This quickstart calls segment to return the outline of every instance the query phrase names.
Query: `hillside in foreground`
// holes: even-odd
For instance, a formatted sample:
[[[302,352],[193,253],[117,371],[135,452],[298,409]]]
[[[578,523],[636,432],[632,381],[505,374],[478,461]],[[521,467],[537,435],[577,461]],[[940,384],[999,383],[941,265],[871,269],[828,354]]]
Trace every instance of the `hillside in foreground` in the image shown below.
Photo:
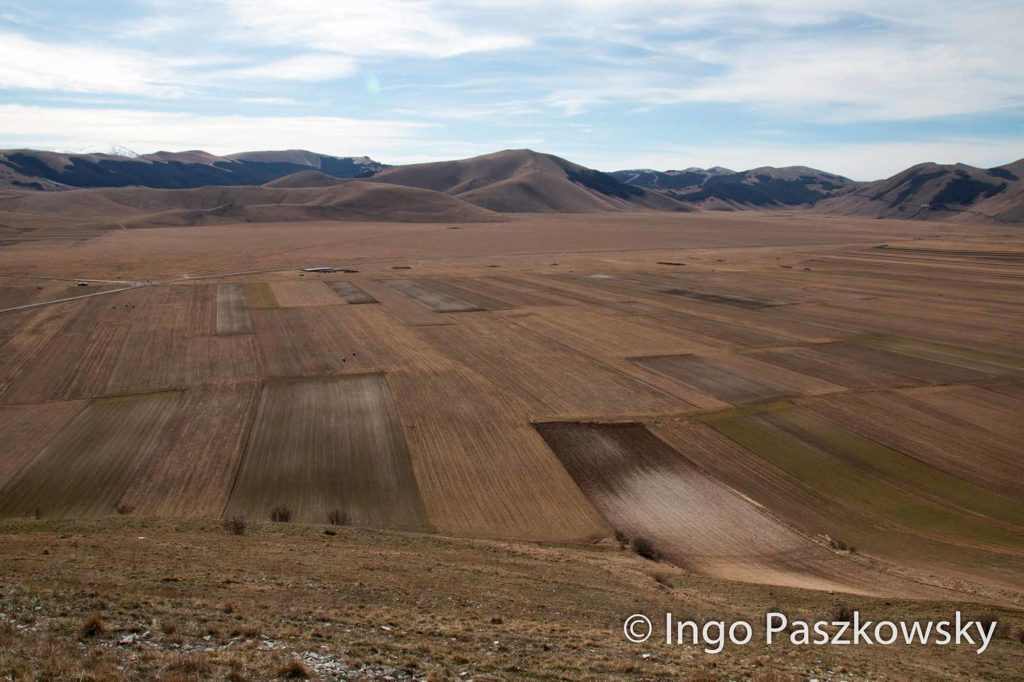
[[[170,680],[201,679],[259,680],[307,677],[322,680],[601,679],[750,680],[754,682],[795,682],[808,679],[863,680],[1014,679],[1024,621],[1020,613],[968,604],[885,600],[749,585],[705,578],[667,564],[643,559],[613,543],[580,547],[485,541],[312,525],[251,523],[240,537],[213,523],[120,518],[89,522],[0,521],[0,609],[0,673],[17,679]],[[779,609],[792,619],[830,620],[856,608],[865,618],[948,619],[955,608],[969,618],[998,618],[1001,631],[981,657],[970,647],[795,646],[785,640],[763,645],[764,612]],[[661,618],[666,611],[694,621],[748,619],[760,630],[752,643],[708,655],[700,645],[631,644],[623,638],[622,622],[635,612]]]

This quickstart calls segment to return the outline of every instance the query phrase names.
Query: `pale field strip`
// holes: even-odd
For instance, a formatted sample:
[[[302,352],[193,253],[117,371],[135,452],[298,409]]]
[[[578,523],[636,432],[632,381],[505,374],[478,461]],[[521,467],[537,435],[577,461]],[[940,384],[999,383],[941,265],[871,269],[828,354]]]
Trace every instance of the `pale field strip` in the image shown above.
[[[274,281],[269,284],[274,297],[280,307],[293,307],[331,305],[336,305],[343,303],[323,281]]]
[[[252,324],[246,302],[246,297],[243,285],[237,284],[222,284],[217,286],[216,301],[216,333],[221,335],[236,334],[252,333]]]
[[[512,393],[496,389],[492,383],[468,369],[455,367],[444,370],[419,371],[410,369],[388,372],[387,379],[393,390],[406,432],[416,476],[430,519],[440,531],[460,535],[527,539],[582,540],[608,535],[608,527],[527,421],[528,406]]]
[[[676,564],[697,571],[743,581],[826,590],[839,590],[884,595],[886,589],[871,572],[860,569],[780,523],[682,458],[678,453],[639,424],[593,425],[555,423],[536,426],[588,497],[618,531],[629,537],[644,537]]]

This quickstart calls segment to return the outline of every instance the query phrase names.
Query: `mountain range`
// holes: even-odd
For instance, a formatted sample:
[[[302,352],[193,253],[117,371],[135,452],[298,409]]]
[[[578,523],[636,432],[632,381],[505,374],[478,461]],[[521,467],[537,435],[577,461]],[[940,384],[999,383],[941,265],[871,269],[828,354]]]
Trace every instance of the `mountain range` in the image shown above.
[[[601,172],[558,157],[529,150],[508,150],[461,160],[389,166],[365,157],[338,157],[301,150],[247,152],[220,157],[202,151],[162,152],[138,156],[89,153],[61,153],[22,149],[0,151],[0,188],[18,194],[65,193],[80,188],[130,188],[104,195],[105,200],[128,206],[131,220],[151,221],[156,212],[171,223],[237,219],[411,219],[466,220],[496,218],[503,213],[781,209],[808,209],[818,213],[867,217],[1024,223],[1024,160],[986,170],[966,165],[920,164],[884,180],[860,183],[836,174],[802,166],[762,167],[738,172],[721,167],[660,171],[644,169]],[[190,198],[158,190],[190,189]],[[389,211],[385,196],[398,207]]]

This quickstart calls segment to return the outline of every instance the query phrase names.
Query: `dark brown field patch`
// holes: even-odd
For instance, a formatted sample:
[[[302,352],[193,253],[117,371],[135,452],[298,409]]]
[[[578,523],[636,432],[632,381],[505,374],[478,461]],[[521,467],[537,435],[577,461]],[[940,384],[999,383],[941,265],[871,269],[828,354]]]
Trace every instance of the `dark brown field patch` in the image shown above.
[[[54,437],[29,464],[21,468],[0,492],[0,516],[26,516],[38,511],[45,516],[72,517],[114,514],[121,498],[135,474],[151,454],[161,430],[178,407],[180,395],[177,391],[136,396],[98,399],[91,402]]]
[[[365,304],[374,304],[378,301],[372,296],[367,293],[357,285],[351,282],[345,281],[333,281],[326,284],[341,298],[347,303],[352,305]]]
[[[398,279],[396,280],[387,280],[386,284],[403,294],[417,301],[436,313],[474,312],[485,310],[481,306],[454,296],[441,290],[424,284],[421,280]]]
[[[430,526],[414,475],[400,421],[383,374],[373,373],[324,378],[273,380],[264,386],[252,431],[224,516],[267,517],[271,509],[282,504],[291,510],[295,521],[327,524],[330,513],[339,509],[356,525],[427,530]]]

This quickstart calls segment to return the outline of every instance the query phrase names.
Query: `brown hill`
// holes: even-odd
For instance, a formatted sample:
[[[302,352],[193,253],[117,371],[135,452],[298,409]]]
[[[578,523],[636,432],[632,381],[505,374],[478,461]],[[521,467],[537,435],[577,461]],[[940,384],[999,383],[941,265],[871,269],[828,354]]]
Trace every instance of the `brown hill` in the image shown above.
[[[273,222],[315,220],[347,220],[425,222],[483,222],[499,219],[493,212],[438,192],[416,188],[351,180],[331,186],[281,187],[252,186],[232,187],[208,187],[186,190],[169,190],[138,188],[92,189],[57,192],[30,192],[12,193],[0,198],[0,222],[13,226],[23,225],[34,226],[48,218],[74,216],[76,223],[95,225],[118,225],[127,227],[238,222]]]
[[[908,218],[938,220],[950,219],[959,221],[1024,222],[1024,159],[1012,163],[988,169],[982,169],[964,164],[946,165],[925,163],[914,166],[887,179],[866,184],[847,194],[820,202],[814,209],[823,213],[880,218]]]
[[[575,164],[559,157],[527,150],[507,150],[468,159],[393,167],[379,172],[368,180],[435,190],[500,213],[526,213],[549,212],[577,213],[640,210],[693,210],[687,206],[665,195],[624,184],[610,175]]]
[[[337,178],[316,170],[309,170],[296,173],[265,183],[263,187],[280,188],[297,188],[330,187],[346,182],[345,180]]]

